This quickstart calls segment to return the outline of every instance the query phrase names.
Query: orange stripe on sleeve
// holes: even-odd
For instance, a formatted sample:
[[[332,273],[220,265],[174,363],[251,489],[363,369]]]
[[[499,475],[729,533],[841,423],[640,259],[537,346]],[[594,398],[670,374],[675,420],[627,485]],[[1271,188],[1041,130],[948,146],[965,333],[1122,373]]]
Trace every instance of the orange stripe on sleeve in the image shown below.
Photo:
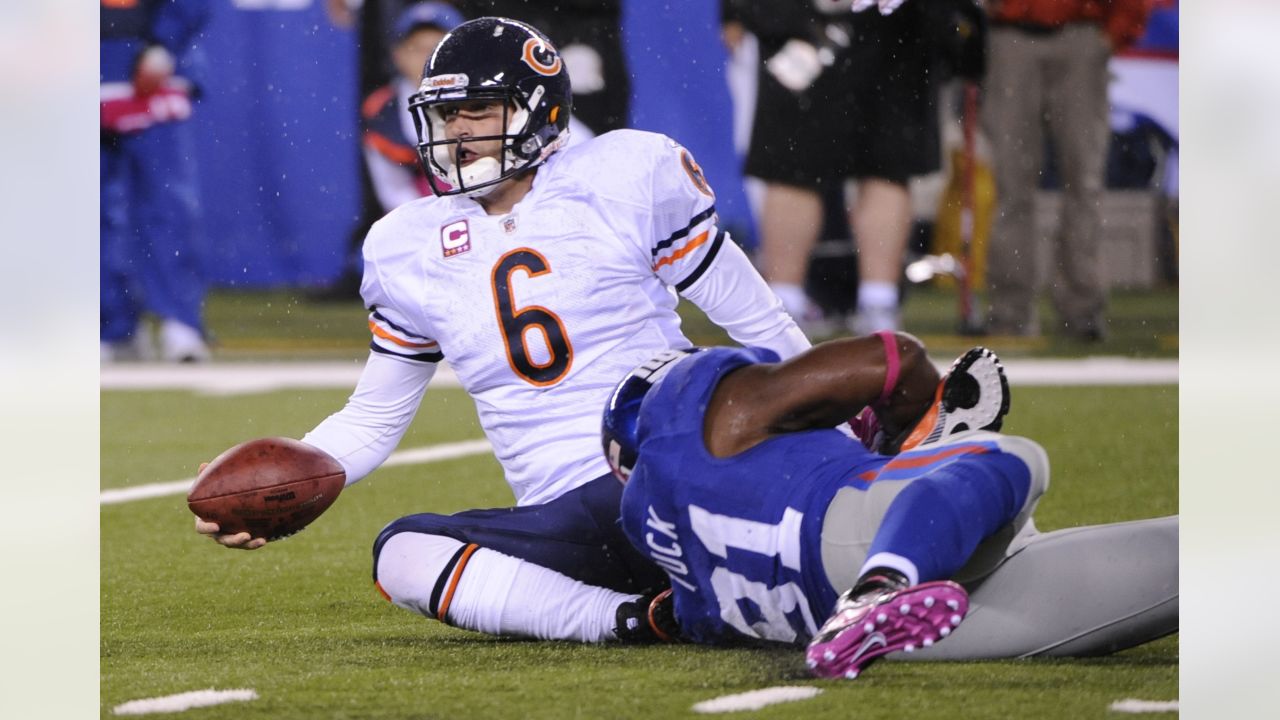
[[[434,341],[430,341],[425,343],[412,343],[399,338],[387,332],[377,325],[375,321],[371,319],[369,325],[371,332],[378,337],[388,340],[400,346],[415,349],[433,349],[438,347],[438,343]]]
[[[391,602],[391,598],[378,581],[375,581],[375,587],[378,592],[383,598],[389,602]]]
[[[475,544],[469,544],[464,551],[459,560],[450,579],[448,587],[437,613],[437,619],[442,622],[447,622],[447,613],[461,576],[470,558],[475,551],[479,549],[479,546]]]
[[[707,241],[709,234],[709,230],[701,233],[688,243],[670,255],[659,260],[653,267],[655,271],[665,265],[669,265],[682,258]]]

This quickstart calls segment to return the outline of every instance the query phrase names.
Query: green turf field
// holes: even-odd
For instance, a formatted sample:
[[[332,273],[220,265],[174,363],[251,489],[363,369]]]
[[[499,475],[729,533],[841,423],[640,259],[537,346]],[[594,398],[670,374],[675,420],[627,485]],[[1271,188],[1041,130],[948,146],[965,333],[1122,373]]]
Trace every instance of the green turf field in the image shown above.
[[[227,550],[195,535],[182,495],[104,506],[101,511],[101,705],[103,717],[125,701],[209,688],[257,690],[258,700],[187,711],[182,718],[598,718],[691,716],[694,702],[776,685],[811,685],[825,692],[812,699],[734,715],[776,718],[1063,718],[1102,717],[1115,699],[1173,700],[1178,697],[1178,643],[1175,637],[1104,659],[940,664],[879,663],[856,682],[815,681],[805,675],[799,650],[729,650],[687,646],[597,647],[498,639],[450,628],[393,607],[378,596],[370,581],[370,542],[384,523],[412,511],[444,512],[512,503],[495,461],[485,455],[424,465],[385,467],[344,493],[335,506],[305,532],[251,553]],[[1037,438],[1053,462],[1053,481],[1036,517],[1041,530],[1177,513],[1177,387],[1065,388],[1019,387],[1014,377],[1014,404],[1005,430]],[[191,477],[197,464],[240,440],[269,435],[299,436],[343,402],[347,392],[307,390],[219,397],[182,392],[102,392],[101,485],[107,489]],[[481,437],[472,404],[460,389],[433,388],[401,449]],[[234,331],[245,348],[251,335],[269,339],[271,328],[258,325]]]
[[[368,340],[366,314],[358,299],[324,303],[308,302],[303,292],[290,290],[256,291],[251,292],[220,290],[209,295],[207,319],[214,336],[214,353],[220,359],[296,358],[302,352],[312,357],[363,358]],[[1049,333],[1041,338],[991,338],[987,340],[1004,357],[1034,356],[1077,357],[1087,355],[1111,355],[1137,357],[1175,357],[1178,350],[1178,287],[1162,287],[1146,290],[1112,290],[1108,312],[1110,336],[1102,343],[1083,343]],[[939,356],[956,356],[975,344],[974,338],[956,336],[957,307],[954,290],[924,285],[910,287],[903,304],[904,327],[924,340],[932,352]],[[725,344],[728,336],[688,303],[680,304],[686,334],[696,345]],[[1041,303],[1041,315],[1047,329],[1053,314],[1047,299]]]

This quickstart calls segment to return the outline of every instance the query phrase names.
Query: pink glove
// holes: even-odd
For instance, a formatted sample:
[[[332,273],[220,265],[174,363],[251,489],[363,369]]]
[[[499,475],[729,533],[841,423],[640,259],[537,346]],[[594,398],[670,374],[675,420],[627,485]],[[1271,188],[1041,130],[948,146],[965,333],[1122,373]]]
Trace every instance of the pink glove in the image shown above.
[[[857,437],[865,447],[873,452],[879,452],[884,439],[884,435],[877,417],[870,407],[866,407],[859,414],[849,421],[850,426]]]

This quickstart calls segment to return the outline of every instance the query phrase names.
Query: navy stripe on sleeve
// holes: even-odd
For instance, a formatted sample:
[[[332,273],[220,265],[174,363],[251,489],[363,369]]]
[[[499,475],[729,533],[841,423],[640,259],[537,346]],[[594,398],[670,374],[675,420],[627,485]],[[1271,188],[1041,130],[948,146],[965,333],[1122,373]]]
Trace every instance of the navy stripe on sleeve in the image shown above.
[[[388,319],[375,309],[371,312],[374,318],[395,330],[407,336],[429,341],[434,341],[434,339],[418,334],[401,327]]]
[[[682,292],[694,284],[706,271],[711,265],[718,253],[723,243],[726,234],[723,229],[719,229],[714,239],[711,247],[707,252],[702,261],[690,274],[676,285],[677,292]]]
[[[413,354],[405,354],[394,352],[380,346],[375,342],[371,341],[370,348],[375,352],[396,357],[425,362],[438,363],[444,359],[444,355],[441,351]]]
[[[656,259],[659,253],[672,245],[689,234],[693,228],[715,214],[715,208],[714,203],[705,210],[692,218],[688,225],[672,234],[669,238],[658,243],[652,250],[652,257]]]

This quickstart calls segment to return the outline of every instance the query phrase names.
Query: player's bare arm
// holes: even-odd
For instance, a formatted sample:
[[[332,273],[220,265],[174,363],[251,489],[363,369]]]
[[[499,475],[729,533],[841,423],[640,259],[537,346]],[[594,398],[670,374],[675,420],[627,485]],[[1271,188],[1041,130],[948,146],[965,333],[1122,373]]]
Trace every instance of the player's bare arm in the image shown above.
[[[897,349],[897,380],[890,379],[892,362],[885,341],[877,335],[831,341],[814,347],[810,352],[782,363],[745,366],[727,375],[712,394],[703,436],[710,452],[717,457],[728,457],[750,448],[773,435],[809,429],[835,427],[868,406],[872,406],[887,434],[893,435],[917,421],[932,402],[940,378],[918,338],[901,332],[890,335]]]

